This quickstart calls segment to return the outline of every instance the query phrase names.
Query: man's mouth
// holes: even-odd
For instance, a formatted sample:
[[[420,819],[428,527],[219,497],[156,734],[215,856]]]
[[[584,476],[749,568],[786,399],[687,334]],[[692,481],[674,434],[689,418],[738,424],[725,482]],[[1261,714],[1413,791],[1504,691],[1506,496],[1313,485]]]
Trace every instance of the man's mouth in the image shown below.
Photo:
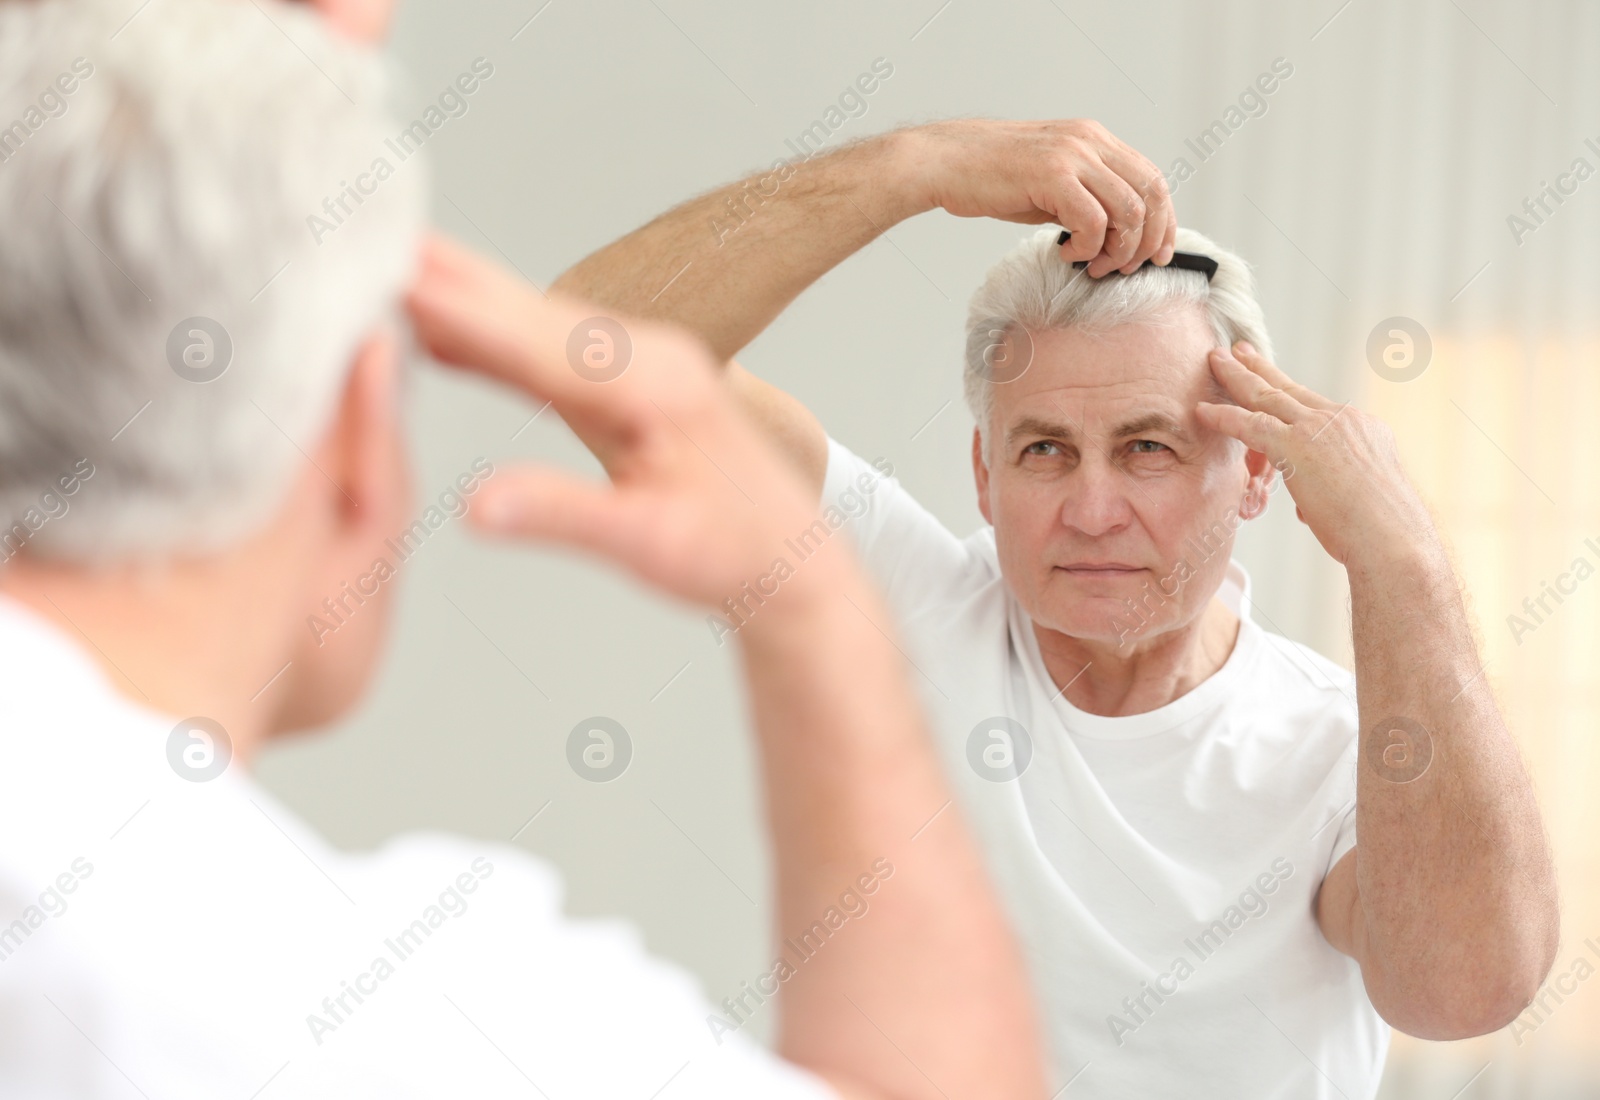
[[[1128,576],[1144,571],[1143,567],[1117,562],[1104,562],[1083,561],[1069,563],[1056,567],[1072,576],[1084,579],[1115,579]]]

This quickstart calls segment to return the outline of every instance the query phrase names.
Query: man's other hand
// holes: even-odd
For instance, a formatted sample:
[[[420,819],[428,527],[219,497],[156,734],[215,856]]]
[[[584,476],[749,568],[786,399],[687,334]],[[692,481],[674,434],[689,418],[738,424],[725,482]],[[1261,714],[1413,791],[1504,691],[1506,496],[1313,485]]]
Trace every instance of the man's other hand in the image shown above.
[[[1361,560],[1381,563],[1396,557],[1442,556],[1432,518],[1402,468],[1392,430],[1377,418],[1329,399],[1292,379],[1243,341],[1231,348],[1213,348],[1209,361],[1214,375],[1237,404],[1201,402],[1196,410],[1203,424],[1243,442],[1252,450],[1265,454],[1284,475],[1299,518],[1308,525],[1326,551],[1347,569]]]

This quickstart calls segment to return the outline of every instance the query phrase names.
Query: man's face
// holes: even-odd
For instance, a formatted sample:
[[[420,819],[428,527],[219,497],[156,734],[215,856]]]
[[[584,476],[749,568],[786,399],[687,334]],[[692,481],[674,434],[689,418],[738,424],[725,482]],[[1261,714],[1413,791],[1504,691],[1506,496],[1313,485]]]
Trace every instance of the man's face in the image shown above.
[[[1095,334],[1072,329],[1034,332],[1031,366],[1016,380],[995,386],[987,441],[973,444],[980,508],[994,526],[1000,567],[1023,607],[1038,625],[1081,639],[1134,645],[1194,621],[1221,584],[1239,519],[1264,507],[1270,468],[1265,458],[1200,425],[1193,412],[1198,401],[1220,399],[1206,359],[1216,340],[1199,306],[1183,306],[1159,317]]]

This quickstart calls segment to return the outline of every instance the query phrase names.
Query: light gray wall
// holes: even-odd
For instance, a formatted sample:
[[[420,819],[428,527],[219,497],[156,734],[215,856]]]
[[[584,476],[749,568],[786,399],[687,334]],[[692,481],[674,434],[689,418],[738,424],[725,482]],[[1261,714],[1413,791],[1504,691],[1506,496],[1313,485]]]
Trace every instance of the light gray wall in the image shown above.
[[[431,140],[438,224],[478,248],[498,253],[542,285],[583,255],[687,196],[769,163],[879,56],[895,69],[840,138],[947,116],[1096,117],[1165,168],[1187,155],[1197,170],[1177,194],[1181,217],[1256,262],[1282,365],[1341,401],[1362,394],[1367,332],[1395,313],[1469,334],[1478,326],[1591,328],[1600,181],[1520,248],[1504,218],[1600,133],[1600,8],[1591,2],[1496,6],[1477,0],[1407,4],[1097,3],[1039,0],[761,5],[653,0],[485,0],[471,5],[409,0],[392,45],[407,86],[399,108],[407,117],[481,55],[496,67],[463,116]],[[735,662],[696,615],[596,566],[559,553],[484,545],[454,525],[408,564],[394,651],[368,704],[336,732],[273,749],[260,768],[270,786],[343,845],[367,846],[405,828],[439,828],[518,843],[562,866],[576,914],[621,913],[640,924],[652,948],[694,968],[717,1000],[759,969],[766,954],[766,856]],[[978,524],[966,453],[970,424],[957,388],[964,303],[990,262],[1028,228],[934,214],[901,226],[821,281],[740,358],[803,399],[855,450],[890,457],[906,486],[960,533]],[[550,414],[515,435],[534,410],[485,385],[428,369],[419,376],[413,411],[421,490],[432,497],[477,456],[597,467]],[[1346,660],[1343,578],[1276,495],[1270,514],[1246,530],[1241,546],[1266,624]],[[623,778],[601,786],[579,780],[565,762],[564,741],[574,722],[599,713],[623,722],[637,754]],[[1184,147],[1281,56],[1295,74],[1203,165]],[[640,270],[642,282],[665,285],[672,270]]]

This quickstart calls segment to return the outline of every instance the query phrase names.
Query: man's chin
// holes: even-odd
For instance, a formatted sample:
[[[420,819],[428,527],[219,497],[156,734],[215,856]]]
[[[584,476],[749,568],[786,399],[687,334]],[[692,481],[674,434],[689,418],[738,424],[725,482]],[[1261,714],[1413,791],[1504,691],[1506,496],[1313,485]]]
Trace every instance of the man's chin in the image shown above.
[[[1129,605],[1137,606],[1150,589],[1150,570],[1073,570],[1056,567],[1050,570],[1043,595],[1048,602],[1059,608],[1082,608],[1078,613],[1071,613],[1069,617],[1083,621],[1095,621],[1103,625],[1115,619],[1135,616]]]
[[[1134,630],[1138,620],[1129,609],[1122,595],[1089,595],[1057,589],[1045,594],[1033,607],[1023,606],[1032,620],[1041,627],[1082,641],[1116,644]]]

